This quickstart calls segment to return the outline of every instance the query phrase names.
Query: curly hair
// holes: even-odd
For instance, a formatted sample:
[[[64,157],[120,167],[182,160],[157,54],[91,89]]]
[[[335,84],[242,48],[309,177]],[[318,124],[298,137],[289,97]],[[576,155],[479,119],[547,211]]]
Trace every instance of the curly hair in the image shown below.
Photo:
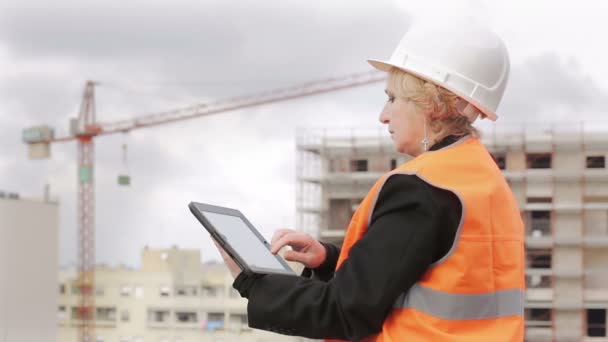
[[[450,135],[461,136],[470,135],[477,138],[481,135],[479,130],[472,125],[472,121],[476,118],[478,112],[468,116],[463,112],[468,102],[452,92],[444,88],[419,78],[413,75],[396,68],[392,68],[389,72],[388,77],[388,82],[395,91],[395,96],[407,100],[412,101],[425,115],[430,128],[436,135],[438,140]]]

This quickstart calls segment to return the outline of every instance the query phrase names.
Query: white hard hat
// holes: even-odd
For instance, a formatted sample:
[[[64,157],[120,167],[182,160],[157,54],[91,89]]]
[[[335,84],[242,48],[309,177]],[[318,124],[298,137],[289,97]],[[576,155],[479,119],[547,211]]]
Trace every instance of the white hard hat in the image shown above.
[[[371,65],[380,71],[388,71],[394,67],[445,88],[451,91],[473,105],[486,117],[493,121],[497,119],[496,110],[502,98],[507,84],[510,68],[508,52],[502,40],[494,33],[487,28],[472,21],[463,21],[428,25],[415,22],[402,38],[388,61],[368,60]]]

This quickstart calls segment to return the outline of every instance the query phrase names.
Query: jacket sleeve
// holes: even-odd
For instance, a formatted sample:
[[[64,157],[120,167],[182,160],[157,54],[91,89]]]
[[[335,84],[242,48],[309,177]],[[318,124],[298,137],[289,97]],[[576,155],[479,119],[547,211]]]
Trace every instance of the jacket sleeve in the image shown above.
[[[308,268],[304,268],[301,275],[303,277],[315,279],[323,281],[328,281],[334,276],[334,272],[336,267],[338,258],[340,253],[340,248],[332,244],[320,242],[324,247],[326,251],[326,258],[324,262],[318,267],[313,269]]]
[[[397,297],[411,287],[423,274],[432,262],[435,253],[440,221],[436,204],[428,185],[415,175],[392,175],[381,189],[367,232],[352,248],[347,259],[328,282],[300,277],[277,275],[255,276],[239,275],[232,286],[248,299],[248,314],[250,327],[277,332],[288,335],[296,335],[311,338],[334,338],[357,341],[365,337],[379,332]]]

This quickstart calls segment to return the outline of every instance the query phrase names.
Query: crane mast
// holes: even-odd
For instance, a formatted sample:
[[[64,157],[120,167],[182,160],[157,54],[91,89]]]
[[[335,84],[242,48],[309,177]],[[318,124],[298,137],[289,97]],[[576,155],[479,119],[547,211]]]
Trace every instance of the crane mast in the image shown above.
[[[94,341],[95,302],[95,230],[94,157],[94,138],[96,130],[95,89],[95,82],[87,81],[78,117],[75,123],[76,127],[72,126],[73,133],[77,139],[78,159],[77,171],[78,179],[78,261],[78,273],[77,285],[80,292],[79,305],[78,309],[82,323],[78,330],[78,341]]]

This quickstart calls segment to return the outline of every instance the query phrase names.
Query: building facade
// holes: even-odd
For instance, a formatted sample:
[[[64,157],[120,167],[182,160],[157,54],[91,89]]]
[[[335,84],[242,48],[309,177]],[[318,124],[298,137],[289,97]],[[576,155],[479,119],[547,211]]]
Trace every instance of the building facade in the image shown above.
[[[95,271],[96,286],[95,291],[95,342],[168,342],[293,341],[304,340],[249,328],[247,324],[247,303],[232,287],[233,279],[224,265],[216,263],[201,264],[199,250],[173,248],[157,249],[144,248],[139,269],[98,266]],[[65,269],[60,271],[58,291],[59,301],[57,312],[60,342],[77,341],[77,328],[79,323],[78,300],[78,287],[74,285],[77,278],[76,270]]]
[[[54,288],[57,281],[58,249],[58,222],[59,208],[58,203],[49,200],[22,198],[17,194],[0,191],[0,340],[9,342],[56,341],[57,330],[56,325],[56,308],[58,295]]]
[[[595,126],[570,125],[545,129],[534,127],[509,127],[500,132],[493,128],[484,132],[482,140],[494,158],[516,196],[526,228],[527,267],[526,272],[526,341],[608,341],[606,326],[608,302],[608,196],[608,170],[605,165],[608,152],[608,129],[599,129]],[[297,196],[298,228],[315,235],[323,241],[341,244],[345,230],[353,213],[374,182],[382,175],[410,158],[395,153],[390,139],[383,130],[311,130],[300,132],[298,139],[298,191]]]

